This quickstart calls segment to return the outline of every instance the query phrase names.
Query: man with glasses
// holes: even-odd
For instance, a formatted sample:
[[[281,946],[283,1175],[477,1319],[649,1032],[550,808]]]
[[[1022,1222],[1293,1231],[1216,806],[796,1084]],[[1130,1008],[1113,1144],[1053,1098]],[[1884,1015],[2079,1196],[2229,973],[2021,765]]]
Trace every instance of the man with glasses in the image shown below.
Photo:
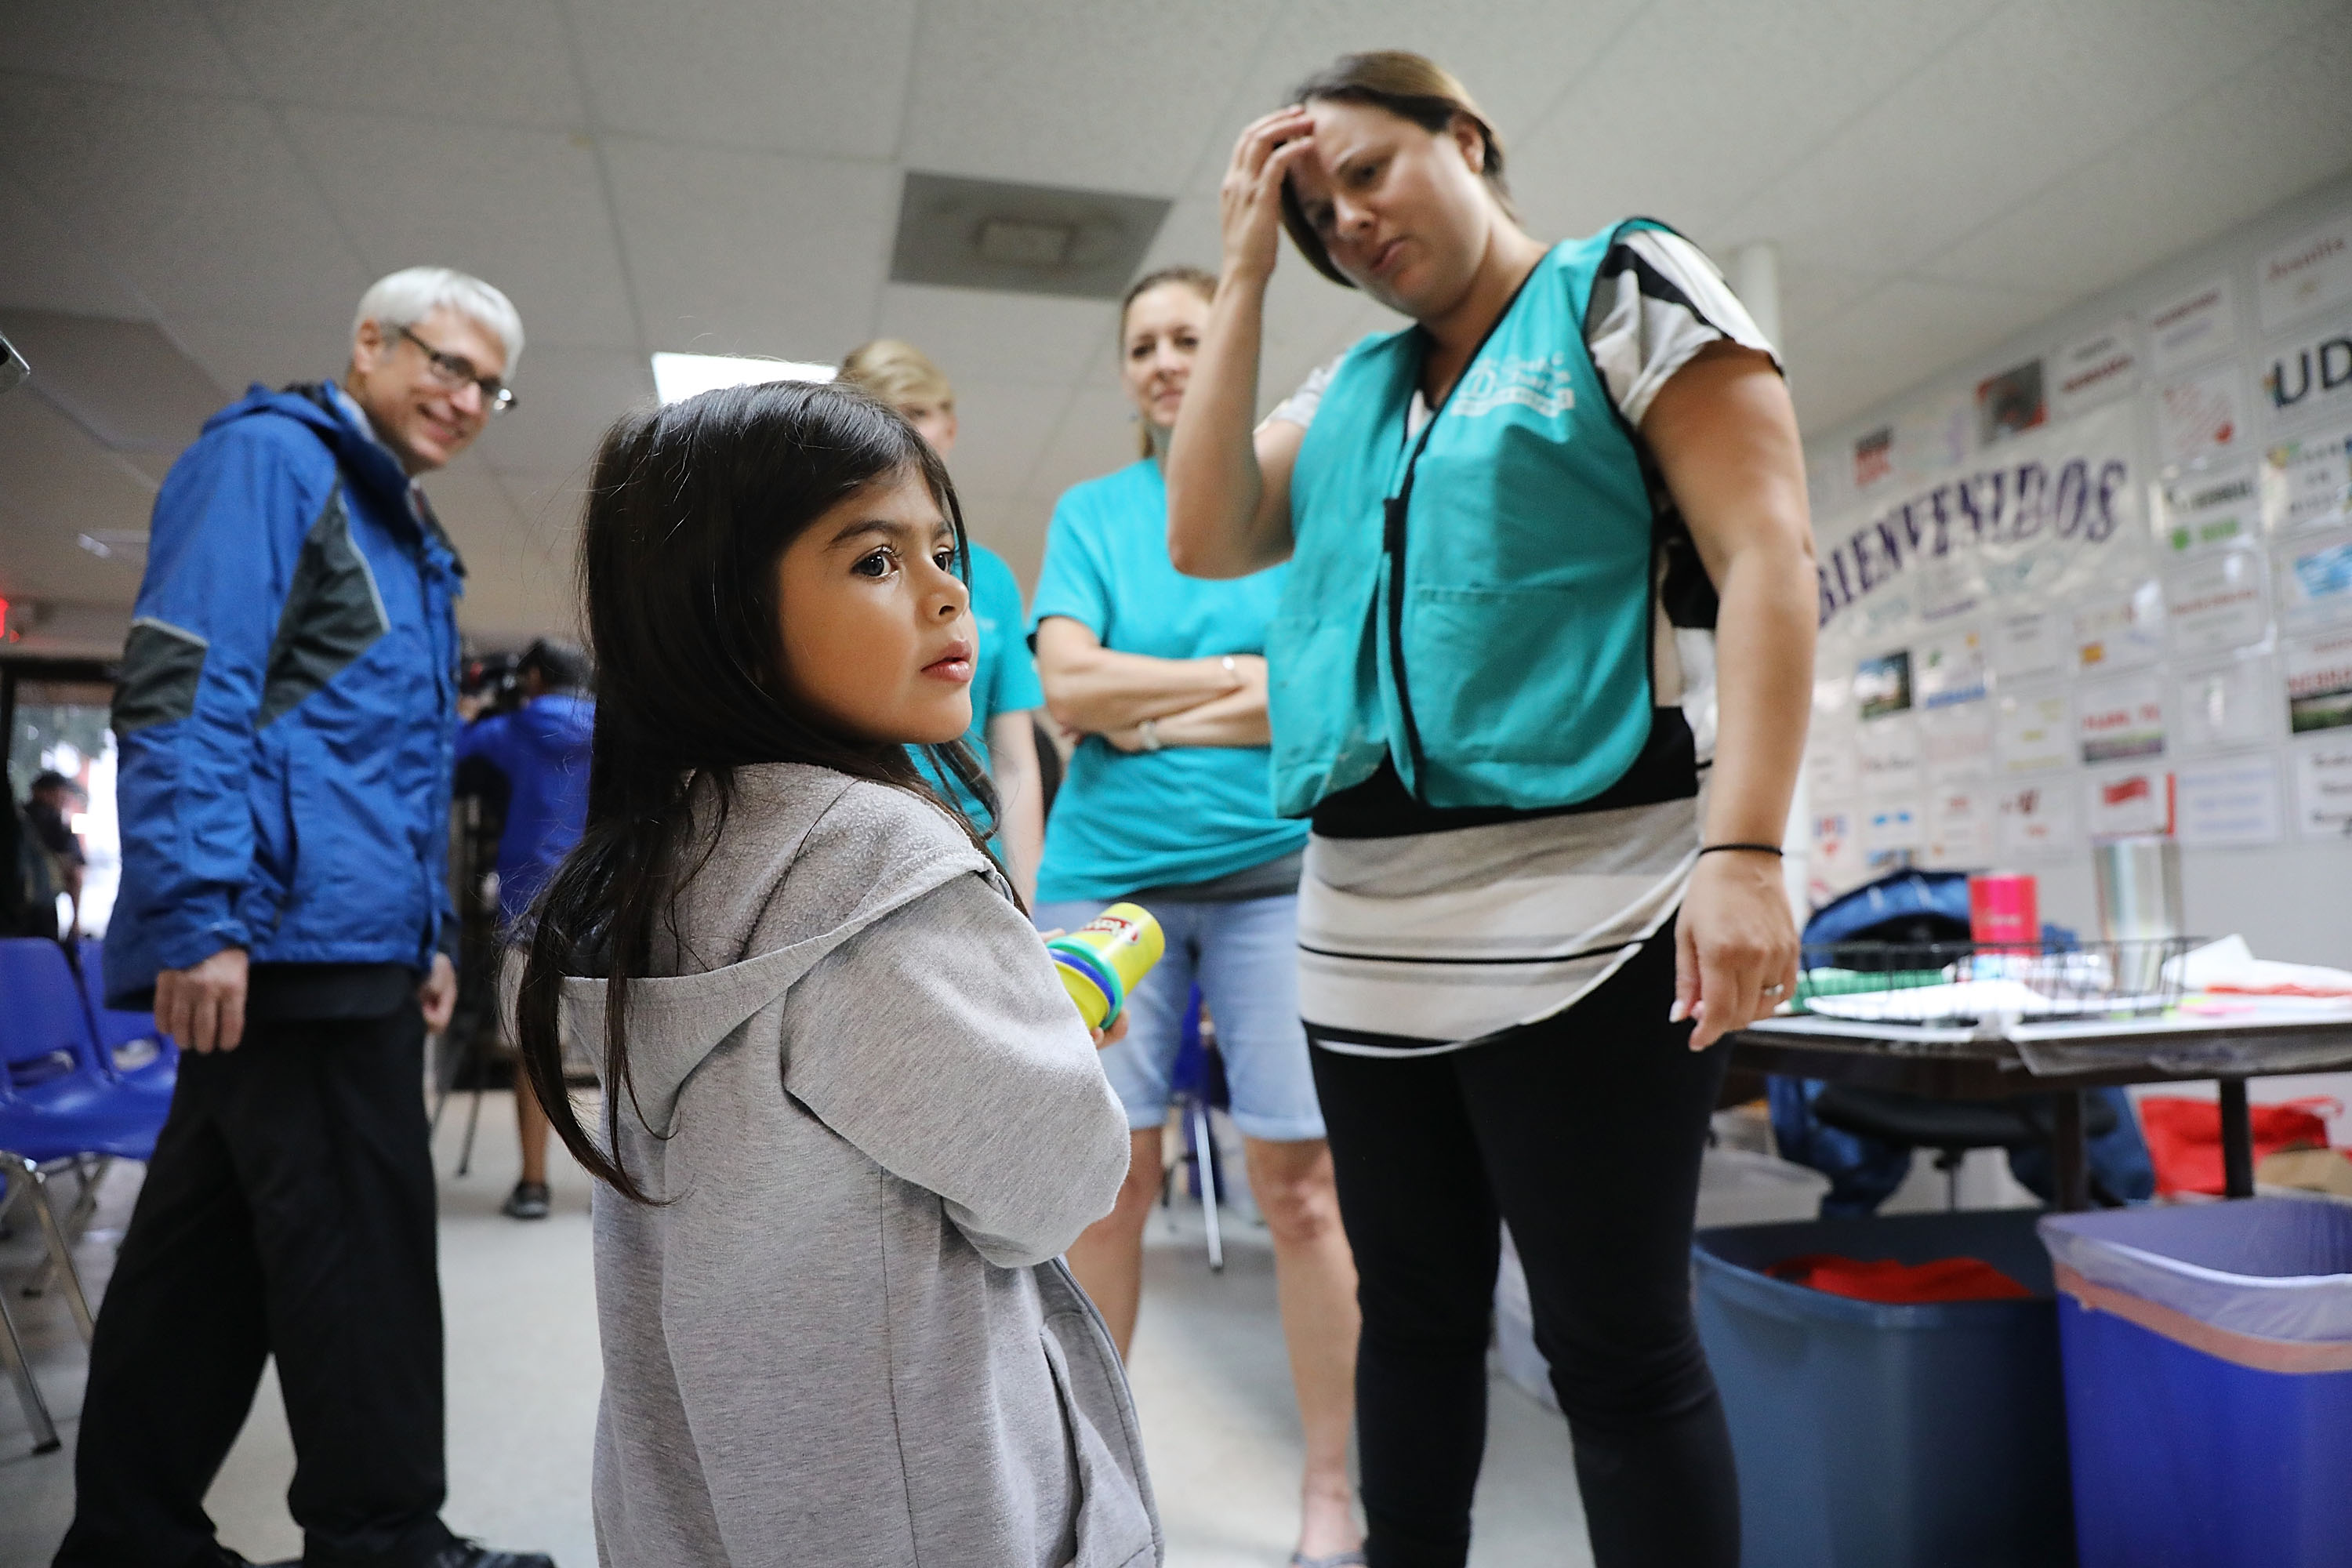
[[[434,1187],[422,1091],[424,1039],[447,1022],[456,992],[446,868],[463,566],[415,481],[455,458],[512,399],[504,385],[524,344],[515,308],[489,284],[444,268],[415,268],[381,279],[362,300],[342,382],[252,392],[214,417],[163,481],[114,704],[123,868],[103,963],[111,1003],[147,1008],[182,1047],[178,1083],[97,1322],[76,1462],[77,1515],[57,1563],[242,1564],[215,1540],[203,1499],[248,1414],[266,1360],[275,1359],[298,1466],[288,1497],[310,1564],[551,1568],[548,1557],[488,1551],[444,1526],[443,1369]]]

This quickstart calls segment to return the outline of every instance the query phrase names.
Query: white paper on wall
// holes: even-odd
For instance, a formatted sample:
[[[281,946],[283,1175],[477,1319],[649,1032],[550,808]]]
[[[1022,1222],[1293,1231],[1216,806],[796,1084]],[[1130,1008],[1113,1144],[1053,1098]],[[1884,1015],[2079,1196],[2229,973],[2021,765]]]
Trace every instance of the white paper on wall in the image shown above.
[[[2296,628],[2319,627],[2352,617],[2352,534],[2320,534],[2282,542],[2277,548],[2278,615],[2283,625]]]
[[[1807,784],[1812,803],[1820,806],[1851,802],[1859,796],[1861,783],[1858,757],[1851,728],[1832,734],[1816,731],[1811,737],[1806,756]]]
[[[2255,270],[2258,315],[2264,331],[2269,332],[2305,314],[2352,298],[2352,214],[2346,213],[2258,258]]]
[[[2352,521],[2352,429],[2336,428],[2324,434],[2276,443],[2266,450],[2260,471],[2262,509],[2266,524],[2275,534],[2320,528]]]
[[[2003,684],[2037,681],[2063,676],[2074,666],[2074,652],[2066,641],[2060,617],[2051,611],[2034,610],[2007,616],[1992,625],[1988,633],[1988,661],[1997,679]]]
[[[2027,784],[2013,784],[2004,789],[1998,797],[2000,849],[2004,857],[2021,858],[2069,854],[2080,847],[2081,840],[2073,780],[2052,778]]]
[[[2175,567],[2164,578],[2165,614],[2172,647],[2184,654],[2206,654],[2250,647],[2263,642],[2267,631],[2266,582],[2269,575],[2266,558],[2257,547],[2242,546],[2213,552]]]
[[[2261,382],[2263,398],[2273,425],[2313,416],[2324,416],[2352,407],[2352,310],[2297,334],[2283,344],[2263,352]]]
[[[1918,803],[1914,799],[1906,798],[1874,804],[1864,809],[1863,824],[1863,848],[1865,856],[1881,856],[1898,851],[1917,851],[1925,842],[1924,826]]]
[[[2158,464],[2167,468],[2185,468],[2211,459],[2230,448],[2244,429],[2238,369],[2226,362],[2166,382],[2158,388],[2156,405]]]
[[[2295,763],[2298,830],[2305,837],[2339,840],[2352,839],[2352,734],[2337,740],[2331,734],[2315,741],[2308,741],[2292,749]]]
[[[2154,671],[2122,679],[2084,684],[2077,695],[2077,728],[2081,758],[2086,763],[2105,763],[2126,759],[2161,756],[2167,745],[2162,679]]]
[[[2137,667],[2156,661],[2164,648],[2164,599],[2161,584],[2154,580],[2128,581],[2085,598],[2073,612],[2073,627],[2077,668],[2085,673]]]
[[[1813,851],[1808,865],[1809,896],[1816,908],[1867,879],[1866,866],[1855,829],[1855,811],[1843,807],[1813,815]]]
[[[1993,787],[1982,782],[1958,781],[1932,789],[1928,801],[1927,840],[1922,858],[1928,867],[1945,869],[1983,869],[1998,859],[1998,816]]]
[[[2273,667],[2266,658],[2231,660],[2183,672],[2176,682],[2177,699],[2168,712],[2177,749],[2189,753],[2207,752],[2258,743],[2271,738],[2276,700]]]
[[[1987,663],[1981,637],[1972,628],[1964,628],[1927,638],[1915,647],[1913,676],[1917,707],[1929,710],[1983,700],[1987,694]]]
[[[2147,314],[2150,371],[2157,375],[2167,375],[2227,348],[2234,342],[2236,331],[2231,288],[2227,275],[2219,275],[2166,300]]]
[[[2072,705],[2066,689],[2061,688],[2034,692],[2004,692],[1997,699],[1996,743],[2003,773],[2011,774],[2042,772],[2068,767],[2074,763],[2075,745]]]
[[[1918,716],[1924,771],[1931,780],[1944,781],[1984,776],[1993,772],[1995,729],[1993,702],[1981,700],[1926,711]]]
[[[2228,757],[2182,765],[2175,775],[2176,836],[2186,846],[2248,846],[2275,842],[2284,836],[2280,771],[2277,756],[2265,752]]]
[[[2052,361],[2052,413],[2058,418],[2068,418],[2128,391],[2137,384],[2139,365],[2137,331],[2129,318],[2120,318],[2101,330],[2068,343]]]
[[[2084,820],[2087,836],[2095,840],[2152,834],[2168,834],[2174,829],[2172,774],[2159,763],[2095,772],[2084,779]]]
[[[2168,553],[2177,556],[2195,553],[2255,536],[2263,511],[2263,483],[2251,465],[2233,464],[2176,474],[2158,487],[2151,521],[2156,536]]]
[[[2352,730],[2352,627],[2284,645],[2281,651],[2290,730],[2297,734]]]
[[[1915,794],[1922,777],[1922,758],[1919,734],[1915,718],[1907,714],[1883,719],[1861,727],[1857,746],[1864,795],[1872,801],[1906,797]]]

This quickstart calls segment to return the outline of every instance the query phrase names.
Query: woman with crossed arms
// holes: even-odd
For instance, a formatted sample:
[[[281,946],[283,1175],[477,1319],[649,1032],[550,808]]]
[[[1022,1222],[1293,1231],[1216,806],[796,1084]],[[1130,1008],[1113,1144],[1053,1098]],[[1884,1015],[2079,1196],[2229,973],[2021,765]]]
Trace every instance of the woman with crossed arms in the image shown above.
[[[1525,1262],[1540,1346],[1570,1422],[1594,1560],[1603,1567],[1731,1565],[1740,1540],[1729,1438],[1691,1318],[1687,1263],[1701,1150],[1728,1050],[1722,1037],[1768,1011],[1794,985],[1798,940],[1778,858],[1809,714],[1816,597],[1799,434],[1772,351],[1700,251],[1663,225],[1638,219],[1554,246],[1529,237],[1509,204],[1500,141],[1457,80],[1418,55],[1347,56],[1243,132],[1223,186],[1223,269],[1167,462],[1171,552],[1181,571],[1219,578],[1289,563],[1283,602],[1267,636],[1276,809],[1312,820],[1299,901],[1301,1005],[1360,1289],[1358,1426],[1371,1565],[1463,1564],[1485,1430],[1486,1351],[1502,1219]],[[1317,270],[1403,313],[1411,326],[1361,341],[1253,430],[1263,305],[1284,226]]]

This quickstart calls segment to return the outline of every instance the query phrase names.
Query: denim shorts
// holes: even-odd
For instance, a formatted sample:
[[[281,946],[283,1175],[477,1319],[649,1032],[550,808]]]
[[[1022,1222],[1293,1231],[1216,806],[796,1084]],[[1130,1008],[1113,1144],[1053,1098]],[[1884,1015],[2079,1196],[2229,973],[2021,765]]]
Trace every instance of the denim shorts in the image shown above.
[[[1314,1140],[1326,1136],[1297,1008],[1296,896],[1281,896],[1229,902],[1161,902],[1152,909],[1168,942],[1164,958],[1128,999],[1129,1034],[1100,1054],[1107,1075],[1136,1131],[1160,1126],[1166,1120],[1185,1009],[1194,983],[1202,989],[1230,1089],[1234,1124],[1246,1136],[1272,1142]],[[1039,930],[1077,930],[1099,913],[1104,904],[1074,900],[1041,904],[1034,913]]]

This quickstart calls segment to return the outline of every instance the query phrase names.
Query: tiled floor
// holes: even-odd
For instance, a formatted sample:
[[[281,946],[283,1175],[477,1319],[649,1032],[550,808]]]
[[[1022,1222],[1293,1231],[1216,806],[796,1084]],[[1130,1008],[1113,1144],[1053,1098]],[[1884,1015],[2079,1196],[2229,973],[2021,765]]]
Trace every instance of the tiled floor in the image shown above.
[[[549,1550],[568,1568],[594,1563],[588,1501],[590,1447],[598,1382],[584,1176],[560,1162],[554,1217],[534,1226],[509,1221],[496,1212],[516,1169],[510,1102],[496,1093],[487,1099],[472,1174],[453,1177],[466,1101],[454,1101],[436,1154],[442,1182],[442,1270],[448,1336],[449,1523],[496,1543]],[[1275,1310],[1271,1258],[1259,1229],[1229,1219],[1225,1272],[1207,1270],[1196,1209],[1154,1221],[1133,1376],[1174,1568],[1276,1568],[1292,1547],[1299,1440]],[[1588,1563],[1565,1429],[1559,1419],[1498,1379],[1491,1404],[1489,1448],[1477,1511],[1477,1568]],[[12,1388],[0,1388],[0,1568],[46,1563],[71,1515],[71,1445],[85,1361],[60,1299],[10,1295],[68,1445],[62,1453],[36,1458]],[[295,1555],[300,1545],[283,1502],[293,1458],[273,1384],[265,1383],[253,1415],[206,1503],[225,1541],[257,1561]],[[80,1253],[92,1289],[101,1287],[142,1173],[123,1166],[109,1178],[100,1215]],[[38,1255],[31,1226],[24,1224],[0,1247],[0,1284],[15,1292]]]

